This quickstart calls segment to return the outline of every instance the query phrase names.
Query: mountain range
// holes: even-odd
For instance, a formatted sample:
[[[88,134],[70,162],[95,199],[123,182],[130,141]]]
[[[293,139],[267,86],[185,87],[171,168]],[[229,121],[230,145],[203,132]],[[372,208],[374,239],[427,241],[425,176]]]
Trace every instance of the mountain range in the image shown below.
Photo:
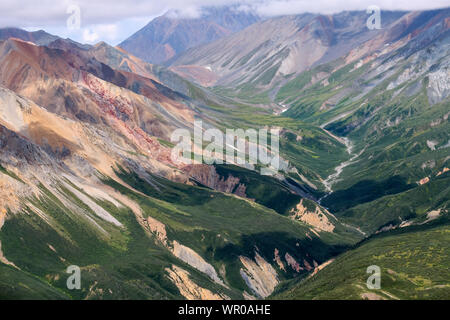
[[[104,42],[89,46],[40,31],[32,32],[11,28],[0,31],[0,299],[408,299],[446,299],[450,298],[449,257],[450,163],[450,9],[408,12],[382,11],[382,29],[369,30],[366,25],[367,13],[356,11],[329,15],[309,13],[266,18],[223,7],[204,9],[199,17],[188,18],[171,11],[157,18],[115,48]],[[180,163],[173,161],[171,135],[177,128],[194,132],[194,120],[202,120],[206,128],[280,129],[280,156],[287,167],[273,176],[260,175],[258,168],[233,164]],[[377,291],[366,288],[367,266],[378,265],[382,270],[383,288]],[[66,288],[67,266],[79,265],[83,282],[80,291]]]
[[[118,46],[140,58],[152,63],[161,64],[192,47],[211,42],[241,30],[261,19],[258,16],[253,14],[240,11],[232,7],[207,7],[202,10],[199,17],[194,18],[184,17],[175,11],[172,10],[161,16],[156,18],[123,42]]]

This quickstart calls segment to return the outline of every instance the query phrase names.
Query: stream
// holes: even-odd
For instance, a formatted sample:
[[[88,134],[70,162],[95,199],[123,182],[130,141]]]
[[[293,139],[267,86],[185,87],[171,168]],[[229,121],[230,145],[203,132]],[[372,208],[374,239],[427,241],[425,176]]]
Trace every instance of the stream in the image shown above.
[[[339,165],[335,167],[335,172],[331,174],[322,182],[324,185],[327,193],[318,200],[318,203],[321,204],[321,201],[331,193],[332,193],[332,186],[338,181],[343,169],[357,161],[355,161],[365,150],[365,148],[358,153],[353,152],[354,146],[351,140],[345,137],[338,137],[333,134],[322,127],[325,132],[345,145],[347,153],[350,155],[350,159],[340,163]]]

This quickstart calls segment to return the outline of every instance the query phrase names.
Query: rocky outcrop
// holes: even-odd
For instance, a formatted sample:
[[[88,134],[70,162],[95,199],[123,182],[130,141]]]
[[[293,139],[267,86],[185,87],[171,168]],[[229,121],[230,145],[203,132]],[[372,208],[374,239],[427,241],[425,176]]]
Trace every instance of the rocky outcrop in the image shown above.
[[[194,282],[189,278],[190,275],[188,271],[174,265],[172,265],[171,268],[167,268],[164,270],[168,273],[168,278],[173,282],[180,292],[180,294],[189,300],[228,300],[230,299],[227,295],[216,294],[205,288],[201,287]]]
[[[427,213],[427,219],[421,224],[425,224],[434,220],[438,219],[441,215],[442,209],[436,209],[438,210],[433,210]]]
[[[180,244],[177,240],[169,241],[165,225],[157,220],[149,216],[146,220],[147,222],[148,229],[151,233],[155,235],[157,240],[167,248],[173,255],[187,264],[205,274],[215,282],[221,285],[225,286],[225,285],[218,275],[214,267],[203,259],[200,255],[190,248]]]
[[[301,221],[306,223],[314,227],[317,231],[321,231],[332,232],[335,228],[334,224],[332,223],[328,217],[325,209],[322,210],[319,206],[316,206],[314,211],[310,211],[304,204],[302,199],[297,205],[296,207],[291,210],[290,215],[291,219]]]
[[[213,266],[208,263],[199,255],[193,250],[185,246],[178,243],[177,241],[173,241],[173,247],[172,252],[176,257],[198,270],[204,273],[210,277],[214,281],[219,284],[224,285],[222,280],[218,276],[216,271]]]
[[[167,247],[167,233],[165,227],[165,225],[157,220],[149,216],[148,218],[147,216],[147,222],[150,232],[151,232],[156,235],[157,239],[163,244]]]
[[[430,180],[430,178],[428,177],[426,177],[418,181],[418,184],[421,185],[427,184]]]
[[[279,250],[276,248],[275,247],[274,254],[274,260],[272,261],[275,261],[281,270],[286,271],[285,267],[279,255]]]
[[[200,164],[198,165],[193,165],[186,168],[186,172],[195,180],[206,186],[219,191],[228,193],[232,193],[242,197],[246,197],[246,187],[244,184],[240,183],[240,179],[231,175],[226,178],[218,174],[214,166]]]
[[[428,79],[429,77],[429,82],[427,88],[427,92],[430,104],[434,104],[440,102],[450,95],[450,67],[447,65],[441,69],[429,74]]]
[[[119,227],[123,227],[122,223],[121,223],[108,212],[99,205],[89,198],[88,196],[81,192],[76,189],[69,184],[65,182],[63,182],[64,186],[79,199],[93,211],[96,215],[102,219]]]
[[[313,272],[311,273],[310,277],[314,276],[316,274],[323,269],[329,265],[335,260],[333,259],[331,259],[315,267]]]
[[[306,259],[303,260],[304,266],[304,268],[308,271],[314,270],[313,269],[313,268],[310,264]]]
[[[304,270],[296,260],[288,253],[285,254],[285,259],[288,264],[294,271],[298,273],[302,270]]]
[[[436,175],[437,176],[439,176],[449,171],[450,171],[450,169],[446,167],[444,168],[443,169],[443,170],[438,172]]]
[[[239,258],[243,266],[240,270],[240,274],[250,289],[261,298],[266,298],[272,293],[276,286],[279,282],[277,273],[273,267],[256,252],[255,255],[255,261],[247,257],[241,256]]]

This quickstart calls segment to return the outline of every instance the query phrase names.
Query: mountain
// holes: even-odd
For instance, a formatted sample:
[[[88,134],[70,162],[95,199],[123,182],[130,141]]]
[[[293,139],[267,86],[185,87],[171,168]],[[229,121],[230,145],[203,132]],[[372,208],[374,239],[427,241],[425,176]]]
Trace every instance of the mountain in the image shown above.
[[[372,233],[389,226],[398,226],[403,220],[420,219],[425,213],[435,210],[448,210],[448,190],[434,187],[441,183],[439,172],[449,167],[449,95],[449,49],[450,42],[449,9],[429,12],[414,12],[404,17],[415,27],[402,32],[396,41],[383,45],[382,50],[366,51],[385,37],[376,38],[356,48],[340,61],[317,66],[301,74],[280,88],[275,98],[276,102],[287,107],[283,115],[316,123],[331,133],[342,138],[348,147],[351,159],[338,169],[335,175],[326,180],[329,188],[335,191],[320,202],[338,216],[358,224],[365,231]],[[397,200],[395,211],[385,206]],[[369,207],[378,213],[366,215]],[[423,190],[427,190],[428,198],[423,197]],[[403,19],[398,22],[403,27]]]
[[[82,44],[67,38],[68,39],[63,39],[57,36],[48,33],[42,30],[32,32],[17,28],[0,28],[0,40],[6,40],[10,38],[14,38],[29,42],[38,45],[42,45],[46,46],[55,41],[63,41],[68,44],[81,48],[86,49],[90,48],[91,46],[87,44]]]
[[[49,297],[88,299],[124,298],[149,299],[185,298],[192,299],[222,299],[269,295],[281,279],[293,277],[305,268],[321,262],[342,249],[336,243],[345,243],[343,236],[326,232],[321,235],[306,225],[252,202],[206,188],[172,182],[160,176],[163,165],[156,162],[157,154],[163,151],[150,141],[151,150],[114,130],[110,125],[74,121],[54,114],[7,89],[0,89],[1,120],[0,132],[1,186],[0,196],[2,208],[0,241],[2,250],[0,256],[2,272],[0,286],[2,299],[19,295],[23,298],[35,296],[35,290]],[[66,288],[66,268],[74,263],[82,268],[83,290],[71,291]],[[275,250],[282,256],[287,255],[293,267],[278,274],[275,270],[276,263],[269,260]],[[20,279],[29,286],[16,290],[8,275]],[[336,223],[337,233],[344,229]],[[305,249],[299,252],[296,248],[300,245]],[[242,263],[242,267],[236,269],[236,263]],[[255,219],[259,224],[255,230]]]
[[[33,32],[29,32],[22,29],[16,28],[0,28],[0,40],[6,40],[10,38],[17,38],[26,41],[34,43],[38,45],[46,45],[55,40],[59,38],[58,37],[50,34],[42,30],[37,31]]]
[[[210,7],[202,9],[201,17],[195,18],[185,18],[172,10],[161,16],[156,18],[140,30],[124,41],[118,46],[134,55],[150,63],[161,64],[175,56],[192,47],[210,42],[231,34],[244,28],[258,21],[259,17],[253,14],[239,11],[233,7],[223,7],[219,8]]]
[[[0,298],[5,299],[13,297],[31,298],[39,295],[50,298],[89,299],[109,298],[164,299],[238,299],[269,296],[280,281],[300,276],[361,238],[358,232],[341,224],[329,212],[314,201],[314,189],[283,177],[262,177],[254,171],[236,166],[182,165],[172,162],[170,136],[176,128],[193,129],[194,117],[213,125],[232,121],[231,115],[219,120],[203,103],[214,94],[193,85],[189,85],[191,97],[168,88],[152,75],[152,66],[120,50],[102,43],[86,48],[58,38],[44,47],[15,37],[0,42],[0,267]],[[325,153],[333,149],[337,155],[344,150],[320,129],[303,127],[311,136],[311,146],[302,150],[305,154],[319,147],[316,152]],[[69,291],[66,285],[66,270],[69,265],[78,265],[82,268],[83,285],[81,291]],[[14,279],[18,279],[27,286],[17,290]],[[204,98],[192,98],[204,92]],[[303,125],[294,121],[296,127]]]
[[[386,31],[387,27],[406,14],[402,12],[383,12],[383,30],[369,30],[366,26],[367,14],[363,12],[344,12],[333,15],[326,15],[306,14],[278,17],[264,20],[252,25],[245,29],[230,36],[206,45],[193,48],[176,58],[171,64],[174,70],[179,70],[185,66],[207,69],[217,77],[216,85],[237,85],[250,82],[265,86],[317,65],[332,61],[350,52],[352,49]],[[392,37],[396,35],[389,33]]]
[[[170,123],[174,121],[181,124],[191,120],[193,115],[187,106],[176,99],[182,99],[173,92],[151,79],[123,71],[117,71],[93,58],[83,50],[73,51],[66,51],[40,46],[12,39],[0,43],[1,58],[0,62],[1,84],[5,87],[25,96],[51,111],[71,118],[95,123],[102,122],[105,114],[117,117],[122,121],[135,124],[147,131],[168,139],[170,130]],[[172,112],[162,117],[169,117],[170,121],[155,121],[157,115],[168,111]],[[163,111],[158,111],[161,105],[165,105]],[[109,89],[116,93],[108,94]],[[140,94],[142,98],[137,98],[136,94]],[[13,64],[17,69],[11,68]],[[145,98],[152,99],[148,102]]]
[[[153,65],[121,48],[102,43],[88,47],[66,39],[54,39],[43,46],[14,36],[0,42],[0,298],[97,299],[317,299],[445,299],[449,296],[447,275],[450,196],[450,119],[450,85],[449,80],[450,10],[383,13],[381,30],[367,30],[365,12],[346,12],[334,15],[308,14],[270,18],[208,44],[197,46],[174,57],[169,68]],[[204,127],[217,130],[279,128],[280,155],[284,170],[270,176],[260,175],[261,165],[179,163],[172,160],[173,142],[170,135],[179,128],[194,132],[194,119],[203,121]],[[378,265],[382,273],[382,290],[366,289],[367,266]],[[80,290],[69,290],[66,285],[68,265],[80,266],[83,284]],[[250,148],[253,142],[236,138]]]
[[[349,298],[448,298],[447,279],[440,277],[439,267],[428,270],[426,275],[402,265],[404,260],[393,261],[384,256],[379,262],[386,269],[391,270],[390,281],[397,281],[401,272],[408,279],[421,274],[426,282],[437,287],[416,283],[412,286],[402,281],[377,294],[367,293],[363,280],[366,271],[361,266],[383,251],[383,247],[405,239],[413,243],[412,247],[398,245],[389,252],[400,257],[413,247],[424,255],[426,250],[419,245],[423,237],[434,237],[437,248],[445,245],[450,203],[450,191],[448,187],[450,126],[449,119],[450,101],[449,78],[450,9],[426,11],[393,13],[381,29],[372,31],[354,26],[364,25],[364,16],[359,13],[341,13],[324,20],[324,16],[308,15],[275,18],[260,22],[229,37],[189,50],[175,59],[170,69],[201,84],[204,79],[195,77],[204,69],[216,79],[211,88],[216,93],[238,101],[273,110],[274,114],[313,124],[323,129],[347,148],[348,158],[335,168],[334,172],[321,181],[326,193],[318,202],[336,216],[341,222],[358,227],[369,239],[362,242],[357,248],[318,268],[312,278],[289,281],[279,287],[274,298],[338,298],[340,293]],[[350,271],[332,281],[332,273],[342,268]],[[432,290],[429,294],[411,294],[408,288]],[[329,29],[318,21],[330,21],[343,28]],[[448,255],[435,253],[429,259],[448,261]],[[292,41],[286,41],[292,33],[301,50],[293,50]],[[386,241],[376,238],[375,234],[385,234]],[[294,24],[293,28],[283,30],[283,26],[289,26],[288,21]],[[429,224],[438,225],[440,231],[434,231]],[[258,30],[262,38],[250,36]],[[323,284],[333,282],[332,291]],[[411,261],[422,261],[417,255]]]
[[[362,243],[356,248],[321,266],[306,279],[300,283],[290,284],[283,288],[283,291],[275,294],[272,299],[296,300],[300,299],[337,300],[345,299],[358,300],[397,300],[401,299],[430,300],[447,300],[450,294],[447,284],[450,280],[446,267],[449,261],[447,255],[440,255],[440,250],[449,250],[448,220],[426,226],[419,226],[410,231],[402,230],[380,235]],[[381,272],[381,290],[368,289],[366,284],[368,276],[366,269],[373,264],[375,257]],[[430,255],[434,258],[432,264],[428,263]]]

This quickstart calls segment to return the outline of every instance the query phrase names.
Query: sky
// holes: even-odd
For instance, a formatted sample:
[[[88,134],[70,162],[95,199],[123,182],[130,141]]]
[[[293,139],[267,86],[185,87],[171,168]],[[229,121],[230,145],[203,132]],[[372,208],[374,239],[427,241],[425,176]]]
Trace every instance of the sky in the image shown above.
[[[50,0],[0,0],[0,27],[17,27],[32,31],[41,29],[64,38],[70,38],[78,42],[92,44],[102,41],[115,45],[121,42],[140,29],[156,17],[161,15],[170,10],[173,15],[189,18],[195,18],[201,16],[201,7],[206,6],[212,6],[235,5],[238,10],[247,10],[262,16],[273,16],[308,12],[329,14],[349,10],[365,10],[372,5],[378,6],[383,10],[423,10],[449,7],[450,0],[321,0],[125,0],[64,0],[60,1]]]

